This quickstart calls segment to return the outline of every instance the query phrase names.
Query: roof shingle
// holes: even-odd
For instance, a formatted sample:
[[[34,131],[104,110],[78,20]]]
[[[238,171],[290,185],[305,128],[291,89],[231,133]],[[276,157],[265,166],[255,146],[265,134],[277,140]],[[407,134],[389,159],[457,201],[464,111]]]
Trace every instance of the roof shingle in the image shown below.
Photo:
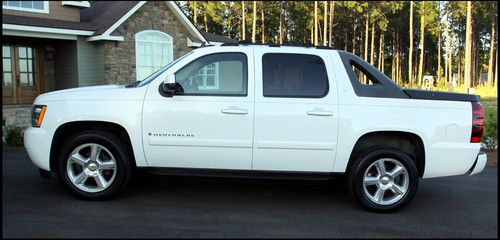
[[[47,19],[10,15],[4,14],[2,17],[3,23],[33,26],[69,29],[80,30],[95,31],[93,35],[96,36],[103,34],[108,29],[135,6],[140,2],[138,1],[91,1],[91,7],[80,9],[80,22],[76,22],[53,19]],[[238,43],[238,41],[227,37],[211,33],[200,31],[200,32],[207,41],[212,42],[234,43]]]

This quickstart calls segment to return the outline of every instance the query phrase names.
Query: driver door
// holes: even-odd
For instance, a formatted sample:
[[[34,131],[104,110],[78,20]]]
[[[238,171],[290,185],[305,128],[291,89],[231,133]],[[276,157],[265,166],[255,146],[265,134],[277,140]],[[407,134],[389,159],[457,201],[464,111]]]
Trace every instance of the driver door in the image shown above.
[[[253,71],[247,71],[253,68],[253,49],[240,49],[231,52],[231,47],[227,47],[227,52],[220,52],[209,54],[193,54],[186,58],[187,64],[184,60],[172,69],[166,70],[174,74],[178,87],[173,97],[166,97],[161,95],[161,81],[154,81],[150,84],[145,99],[143,111],[143,142],[146,158],[149,166],[158,167],[231,169],[250,170],[252,162],[252,141],[254,108]],[[160,78],[166,75],[162,74]]]

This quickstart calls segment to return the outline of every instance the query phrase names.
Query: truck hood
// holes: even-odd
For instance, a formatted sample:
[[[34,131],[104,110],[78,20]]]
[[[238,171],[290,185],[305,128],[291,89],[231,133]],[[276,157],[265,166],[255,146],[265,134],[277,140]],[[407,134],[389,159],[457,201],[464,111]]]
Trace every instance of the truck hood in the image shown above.
[[[83,87],[61,90],[45,93],[38,96],[35,100],[35,104],[46,102],[55,101],[67,101],[90,100],[98,101],[101,100],[121,100],[128,99],[126,100],[137,99],[141,99],[145,94],[138,94],[138,92],[144,93],[146,88],[125,88],[125,85],[106,85],[102,86]]]

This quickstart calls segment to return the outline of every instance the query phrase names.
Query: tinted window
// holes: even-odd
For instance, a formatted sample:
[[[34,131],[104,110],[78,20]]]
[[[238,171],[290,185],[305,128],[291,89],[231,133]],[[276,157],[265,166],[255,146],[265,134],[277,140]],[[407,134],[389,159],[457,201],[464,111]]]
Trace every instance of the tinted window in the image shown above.
[[[218,95],[243,96],[247,96],[247,59],[245,54],[241,53],[219,53],[201,57],[195,60],[176,72],[175,77],[180,89],[176,94],[181,95]]]
[[[351,67],[360,83],[364,85],[370,85],[379,84],[379,82],[370,74],[367,73],[369,72],[354,62],[351,61]]]
[[[328,80],[324,61],[319,57],[314,55],[298,54],[283,54],[265,54],[262,59],[263,63],[263,92],[265,97],[310,97],[317,98],[324,97],[328,91]]]

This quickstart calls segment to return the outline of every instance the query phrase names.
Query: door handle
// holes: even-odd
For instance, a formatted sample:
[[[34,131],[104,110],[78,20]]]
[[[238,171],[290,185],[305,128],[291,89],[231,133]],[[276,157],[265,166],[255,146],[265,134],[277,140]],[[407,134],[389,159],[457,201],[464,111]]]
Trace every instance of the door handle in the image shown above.
[[[315,110],[307,111],[308,116],[309,115],[318,116],[333,116],[333,112],[331,111],[325,111],[322,109],[313,109]]]
[[[248,110],[246,109],[241,109],[237,107],[229,107],[231,108],[223,109],[221,111],[222,113],[229,114],[248,114]]]

